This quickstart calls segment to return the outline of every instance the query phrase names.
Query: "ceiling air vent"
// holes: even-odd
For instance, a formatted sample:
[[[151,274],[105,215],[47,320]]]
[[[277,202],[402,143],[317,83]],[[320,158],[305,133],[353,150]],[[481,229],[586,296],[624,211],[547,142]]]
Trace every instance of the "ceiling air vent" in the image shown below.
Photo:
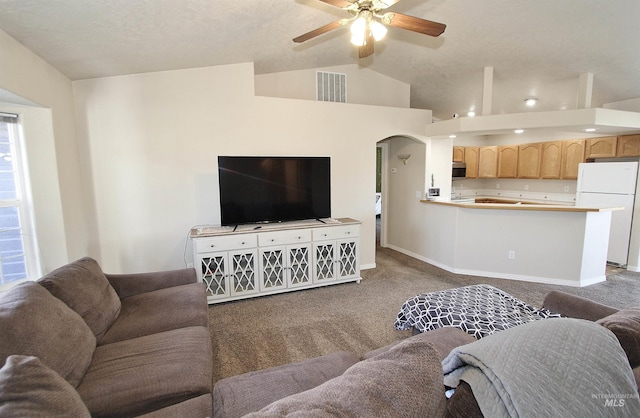
[[[346,103],[346,74],[317,71],[317,101],[339,102]]]

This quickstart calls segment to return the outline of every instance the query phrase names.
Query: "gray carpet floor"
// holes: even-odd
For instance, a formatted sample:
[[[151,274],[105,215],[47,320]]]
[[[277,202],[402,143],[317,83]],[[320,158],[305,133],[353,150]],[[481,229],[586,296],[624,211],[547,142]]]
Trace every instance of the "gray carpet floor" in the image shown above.
[[[545,295],[552,290],[560,290],[620,308],[640,305],[640,274],[612,268],[608,269],[606,282],[580,288],[539,284],[520,281],[457,275],[386,248],[377,248],[376,268],[362,271],[362,283],[349,283],[209,306],[209,319],[214,357],[214,382],[226,377],[344,350],[360,354],[408,337],[410,331],[396,331],[393,326],[397,314],[403,302],[417,294],[476,284],[485,283],[499,288],[534,306],[541,306]]]

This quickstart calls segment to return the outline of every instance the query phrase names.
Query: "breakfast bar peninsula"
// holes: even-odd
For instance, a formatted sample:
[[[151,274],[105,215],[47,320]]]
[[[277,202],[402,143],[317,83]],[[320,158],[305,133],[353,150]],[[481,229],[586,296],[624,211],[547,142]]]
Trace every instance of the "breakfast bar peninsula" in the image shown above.
[[[537,204],[523,202],[507,203],[478,203],[471,199],[458,201],[441,201],[421,200],[427,227],[420,245],[420,254],[411,254],[425,261],[455,273],[572,286],[585,286],[605,280],[607,253],[612,211],[622,208],[588,208],[565,205]]]

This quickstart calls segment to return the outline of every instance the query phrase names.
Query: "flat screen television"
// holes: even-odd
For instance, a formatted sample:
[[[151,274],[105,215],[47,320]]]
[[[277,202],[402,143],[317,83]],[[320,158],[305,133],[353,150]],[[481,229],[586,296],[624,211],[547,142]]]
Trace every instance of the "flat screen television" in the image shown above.
[[[297,220],[331,218],[330,157],[265,157],[243,156],[218,156],[221,224],[225,226],[254,223],[280,222]]]

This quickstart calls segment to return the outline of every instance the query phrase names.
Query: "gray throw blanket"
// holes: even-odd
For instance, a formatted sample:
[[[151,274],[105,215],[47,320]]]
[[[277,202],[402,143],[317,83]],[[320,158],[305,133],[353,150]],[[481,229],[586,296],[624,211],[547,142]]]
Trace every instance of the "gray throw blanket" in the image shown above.
[[[519,326],[454,349],[443,362],[446,386],[456,387],[461,379],[467,382],[471,387],[482,413],[487,417],[585,417],[589,416],[610,417],[623,417],[640,416],[640,404],[633,374],[625,354],[613,333],[598,324],[584,320],[564,318],[538,321]]]

